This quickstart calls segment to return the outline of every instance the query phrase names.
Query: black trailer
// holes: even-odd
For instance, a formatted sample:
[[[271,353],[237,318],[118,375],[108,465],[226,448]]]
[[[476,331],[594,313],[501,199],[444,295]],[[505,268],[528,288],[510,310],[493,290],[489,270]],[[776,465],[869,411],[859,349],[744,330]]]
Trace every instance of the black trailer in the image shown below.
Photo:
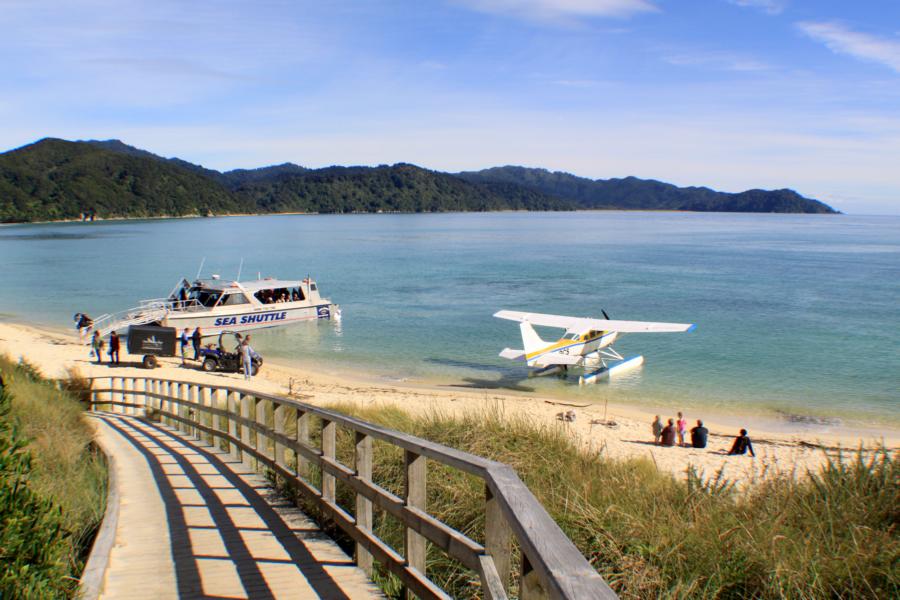
[[[154,368],[158,365],[157,356],[175,356],[176,344],[176,328],[155,326],[130,326],[127,335],[127,349],[130,354],[143,355],[142,363],[145,368]]]

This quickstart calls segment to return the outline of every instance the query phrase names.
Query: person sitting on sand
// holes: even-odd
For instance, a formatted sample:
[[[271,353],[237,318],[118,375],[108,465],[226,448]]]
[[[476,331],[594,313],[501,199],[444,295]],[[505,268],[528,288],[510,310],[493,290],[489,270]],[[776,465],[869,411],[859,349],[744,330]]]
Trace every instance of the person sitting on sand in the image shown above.
[[[662,435],[663,427],[660,416],[656,415],[654,420],[652,424],[652,431],[654,438],[654,443],[659,445],[661,436]]]
[[[677,413],[678,418],[676,422],[677,440],[679,446],[685,446],[684,438],[687,431],[687,422],[683,415],[682,411]]]
[[[748,437],[746,429],[740,429],[740,435],[735,440],[731,449],[728,454],[731,455],[744,455],[748,450],[751,456],[755,457],[755,455],[750,438]]]
[[[708,436],[708,429],[703,426],[703,421],[698,419],[696,427],[692,428],[690,432],[691,436],[691,443],[694,448],[706,448]]]
[[[668,425],[662,429],[660,445],[670,447],[675,445],[676,439],[676,431],[674,419],[668,419]]]

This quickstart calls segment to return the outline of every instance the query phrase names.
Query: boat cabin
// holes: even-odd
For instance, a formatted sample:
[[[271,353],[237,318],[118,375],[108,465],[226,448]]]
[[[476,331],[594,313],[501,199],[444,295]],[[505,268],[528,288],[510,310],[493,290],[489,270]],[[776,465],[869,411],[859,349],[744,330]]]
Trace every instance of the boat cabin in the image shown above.
[[[301,280],[281,280],[268,278],[244,282],[224,281],[214,276],[212,279],[189,281],[183,279],[168,298],[172,310],[205,310],[221,307],[230,307],[247,304],[257,306],[271,304],[286,304],[301,303],[305,305],[321,302],[316,282],[308,278]]]

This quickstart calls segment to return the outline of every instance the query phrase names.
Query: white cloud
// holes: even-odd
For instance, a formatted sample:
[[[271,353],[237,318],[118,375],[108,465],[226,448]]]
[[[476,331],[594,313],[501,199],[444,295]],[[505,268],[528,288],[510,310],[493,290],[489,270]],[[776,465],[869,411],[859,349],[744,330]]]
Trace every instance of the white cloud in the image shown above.
[[[575,18],[582,17],[626,17],[636,13],[657,11],[657,7],[648,0],[457,0],[457,2],[479,11],[495,14],[505,14],[534,20]]]
[[[796,25],[802,31],[813,39],[824,43],[829,49],[838,54],[844,54],[868,61],[879,63],[900,74],[900,41],[889,39],[851,30],[838,23],[820,22],[801,22]]]
[[[732,4],[742,7],[758,9],[770,15],[776,15],[781,14],[784,10],[785,6],[783,2],[779,0],[727,0]]]

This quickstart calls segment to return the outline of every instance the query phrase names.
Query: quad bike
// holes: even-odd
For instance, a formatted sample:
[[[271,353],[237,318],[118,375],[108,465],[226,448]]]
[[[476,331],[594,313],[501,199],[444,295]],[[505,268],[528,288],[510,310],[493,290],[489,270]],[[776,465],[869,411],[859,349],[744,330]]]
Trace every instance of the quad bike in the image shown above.
[[[217,346],[211,345],[200,350],[201,367],[203,371],[210,372],[219,371],[231,373],[243,372],[241,349],[241,338],[238,333],[231,331],[223,331],[219,334]],[[263,362],[262,356],[254,352],[251,358],[251,375],[255,376],[259,371]],[[225,336],[230,334],[235,340],[234,351],[229,351],[224,344]]]

